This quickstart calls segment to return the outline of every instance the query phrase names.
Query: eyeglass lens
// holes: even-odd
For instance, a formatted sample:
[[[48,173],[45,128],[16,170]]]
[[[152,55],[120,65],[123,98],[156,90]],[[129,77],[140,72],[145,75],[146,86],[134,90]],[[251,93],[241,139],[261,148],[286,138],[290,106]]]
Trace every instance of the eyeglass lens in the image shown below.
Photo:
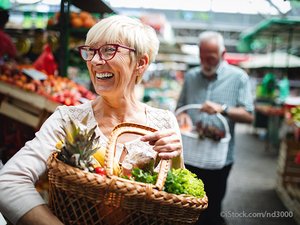
[[[84,47],[80,48],[80,53],[83,59],[88,61],[93,59],[93,58],[96,53],[97,52],[102,60],[108,60],[112,59],[115,55],[118,49],[118,46],[116,45],[105,45],[97,49],[92,49],[89,47]]]

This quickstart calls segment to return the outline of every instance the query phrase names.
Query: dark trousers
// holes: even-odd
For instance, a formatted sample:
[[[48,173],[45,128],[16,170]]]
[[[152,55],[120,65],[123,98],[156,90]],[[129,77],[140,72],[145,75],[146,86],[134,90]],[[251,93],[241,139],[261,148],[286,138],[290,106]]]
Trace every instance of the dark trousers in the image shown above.
[[[189,165],[185,165],[187,169],[194,173],[203,181],[206,194],[208,198],[208,207],[200,216],[196,224],[194,225],[219,225],[224,224],[224,219],[220,216],[221,210],[222,201],[224,197],[226,192],[227,180],[230,171],[232,167],[232,163],[231,165],[226,166],[221,169],[213,170],[202,169]]]

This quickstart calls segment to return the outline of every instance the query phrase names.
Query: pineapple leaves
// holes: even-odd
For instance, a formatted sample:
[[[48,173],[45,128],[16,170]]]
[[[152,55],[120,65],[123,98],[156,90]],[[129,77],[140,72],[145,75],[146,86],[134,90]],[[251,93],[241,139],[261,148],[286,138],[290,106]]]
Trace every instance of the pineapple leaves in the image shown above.
[[[85,126],[87,126],[88,119],[89,115],[89,113],[82,119],[81,123]]]
[[[89,114],[87,114],[80,123],[69,118],[69,122],[62,128],[65,134],[64,136],[65,140],[61,140],[63,146],[59,153],[59,159],[70,165],[78,167],[82,169],[85,169],[89,167],[90,163],[93,159],[92,155],[99,149],[98,144],[100,136],[96,137],[96,131],[97,125],[90,129],[88,129],[87,124]]]

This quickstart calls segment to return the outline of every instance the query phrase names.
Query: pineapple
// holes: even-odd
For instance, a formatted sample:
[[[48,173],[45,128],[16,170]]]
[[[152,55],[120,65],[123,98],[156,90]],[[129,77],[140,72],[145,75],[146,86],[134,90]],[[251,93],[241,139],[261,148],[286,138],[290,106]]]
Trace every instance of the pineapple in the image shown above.
[[[55,145],[59,152],[58,159],[72,166],[82,169],[86,171],[94,172],[94,168],[100,166],[99,162],[92,156],[98,149],[98,145],[99,137],[96,137],[95,128],[96,130],[97,125],[88,131],[87,126],[88,113],[79,124],[70,118],[70,123],[66,124],[67,125],[61,128],[64,132],[63,136],[65,136],[65,140],[61,140]]]

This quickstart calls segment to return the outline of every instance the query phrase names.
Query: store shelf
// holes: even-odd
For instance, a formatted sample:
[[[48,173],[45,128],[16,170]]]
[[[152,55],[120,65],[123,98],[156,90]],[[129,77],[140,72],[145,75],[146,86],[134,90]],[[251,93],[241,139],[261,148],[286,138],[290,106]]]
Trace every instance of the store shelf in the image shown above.
[[[23,90],[13,85],[8,84],[3,82],[0,82],[0,93],[6,95],[6,96],[14,98],[29,104],[29,105],[41,110],[45,110],[49,112],[54,112],[57,106],[61,105],[60,104],[50,100],[43,96],[39,95],[39,94]]]
[[[81,9],[82,10],[94,13],[115,13],[112,8],[105,3],[104,1],[98,0],[88,0],[84,1],[80,0],[72,0],[72,4],[77,7]]]
[[[26,91],[21,89],[17,87],[6,83],[0,82],[0,92],[2,101],[0,107],[0,113],[10,118],[27,125],[32,127],[38,129],[41,125],[56,108],[61,104],[51,101],[45,97],[32,92]]]

